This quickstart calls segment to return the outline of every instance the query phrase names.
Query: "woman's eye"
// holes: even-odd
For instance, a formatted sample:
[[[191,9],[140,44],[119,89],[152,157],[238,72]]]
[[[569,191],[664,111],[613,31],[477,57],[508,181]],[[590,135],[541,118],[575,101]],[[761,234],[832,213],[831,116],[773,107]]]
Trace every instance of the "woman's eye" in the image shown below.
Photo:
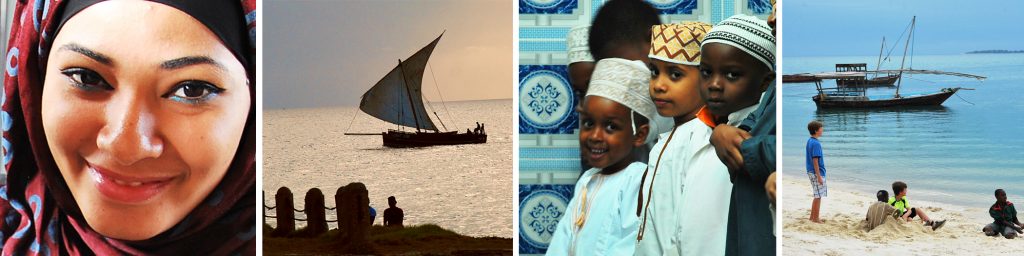
[[[195,104],[210,100],[213,96],[214,97],[225,90],[208,83],[200,81],[185,81],[176,86],[170,94],[165,97],[182,102]]]
[[[102,78],[103,77],[96,72],[85,68],[71,68],[60,71],[73,83],[74,86],[89,91],[102,90],[110,90],[114,88]]]

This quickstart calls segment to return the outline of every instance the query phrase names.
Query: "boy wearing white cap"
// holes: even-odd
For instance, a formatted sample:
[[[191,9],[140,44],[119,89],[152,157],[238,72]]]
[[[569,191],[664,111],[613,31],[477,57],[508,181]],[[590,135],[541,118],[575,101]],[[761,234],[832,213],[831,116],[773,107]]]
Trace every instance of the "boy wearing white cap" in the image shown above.
[[[645,164],[636,161],[639,147],[653,140],[654,136],[647,136],[652,131],[657,132],[661,129],[655,120],[659,119],[647,90],[649,72],[642,62],[613,58],[608,58],[597,62],[584,102],[576,108],[580,115],[580,145],[583,158],[593,167],[584,173],[577,182],[573,197],[570,201],[562,218],[557,226],[547,251],[547,255],[633,255],[635,247],[633,243],[639,221],[634,211],[641,177],[646,168]]]
[[[724,123],[736,127],[741,127],[740,123],[757,108],[763,92],[774,83],[775,38],[771,28],[765,21],[753,16],[740,14],[730,17],[715,26],[702,43],[701,78],[701,96],[708,105],[698,115],[701,119],[712,120],[711,127]],[[771,207],[764,187],[768,177],[774,170],[774,166],[766,166],[759,168],[721,168],[719,172],[729,175],[736,189],[732,191],[728,215],[729,221],[725,255],[772,255],[775,251],[775,237],[773,233]],[[721,163],[717,157],[712,160]],[[774,149],[764,151],[774,153]],[[767,97],[774,97],[773,93]]]
[[[650,92],[660,115],[673,118],[675,126],[671,131],[663,134],[650,153],[649,167],[641,187],[640,209],[641,223],[637,238],[637,255],[722,255],[725,251],[726,225],[731,187],[727,174],[717,169],[723,168],[708,141],[711,131],[707,124],[696,118],[697,112],[704,104],[699,95],[699,74],[698,65],[702,57],[699,46],[712,26],[699,22],[687,22],[679,24],[652,26],[652,46],[648,57],[652,58]]]

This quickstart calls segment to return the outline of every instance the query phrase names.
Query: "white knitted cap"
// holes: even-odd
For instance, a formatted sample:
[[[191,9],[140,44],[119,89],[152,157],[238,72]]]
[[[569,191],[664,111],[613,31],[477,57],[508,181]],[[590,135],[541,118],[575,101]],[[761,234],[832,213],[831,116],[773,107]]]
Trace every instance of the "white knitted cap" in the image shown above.
[[[776,38],[772,34],[772,29],[768,26],[767,22],[754,16],[739,14],[726,19],[714,26],[706,36],[701,46],[703,47],[710,43],[721,43],[733,46],[742,50],[763,63],[768,66],[769,70],[775,71],[775,66]]]
[[[655,105],[649,94],[650,71],[644,63],[640,61],[615,58],[608,58],[597,61],[586,96],[599,96],[619,103],[647,118],[649,122],[650,129],[645,143],[649,143],[655,140],[658,134],[665,132],[672,127],[661,127],[666,118],[658,115]]]
[[[582,26],[577,26],[570,29],[567,35],[566,41],[567,45],[567,52],[569,61],[568,64],[579,62],[594,62],[594,59],[590,52],[588,44],[589,33],[590,25],[580,25]]]

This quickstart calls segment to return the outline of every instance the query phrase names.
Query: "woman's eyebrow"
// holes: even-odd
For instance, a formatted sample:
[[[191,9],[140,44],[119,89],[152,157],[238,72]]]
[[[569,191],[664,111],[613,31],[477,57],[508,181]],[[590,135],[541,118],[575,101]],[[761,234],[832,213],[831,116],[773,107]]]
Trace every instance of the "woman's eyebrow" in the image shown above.
[[[226,70],[223,65],[209,57],[205,56],[189,56],[187,57],[183,57],[166,61],[161,64],[161,68],[169,70],[182,68],[187,66],[205,64],[212,65],[223,70]]]
[[[103,54],[97,52],[75,43],[69,43],[64,45],[59,48],[61,50],[67,50],[76,52],[86,56],[108,66],[113,66],[113,62],[111,58]]]

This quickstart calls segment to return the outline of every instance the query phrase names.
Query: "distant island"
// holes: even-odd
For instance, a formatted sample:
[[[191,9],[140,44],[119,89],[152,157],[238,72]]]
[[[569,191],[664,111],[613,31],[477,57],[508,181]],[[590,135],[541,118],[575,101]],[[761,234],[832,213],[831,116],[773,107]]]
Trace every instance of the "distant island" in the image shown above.
[[[1020,53],[1024,53],[1024,50],[980,50],[976,51],[972,51],[965,53],[968,54],[1005,54]]]

